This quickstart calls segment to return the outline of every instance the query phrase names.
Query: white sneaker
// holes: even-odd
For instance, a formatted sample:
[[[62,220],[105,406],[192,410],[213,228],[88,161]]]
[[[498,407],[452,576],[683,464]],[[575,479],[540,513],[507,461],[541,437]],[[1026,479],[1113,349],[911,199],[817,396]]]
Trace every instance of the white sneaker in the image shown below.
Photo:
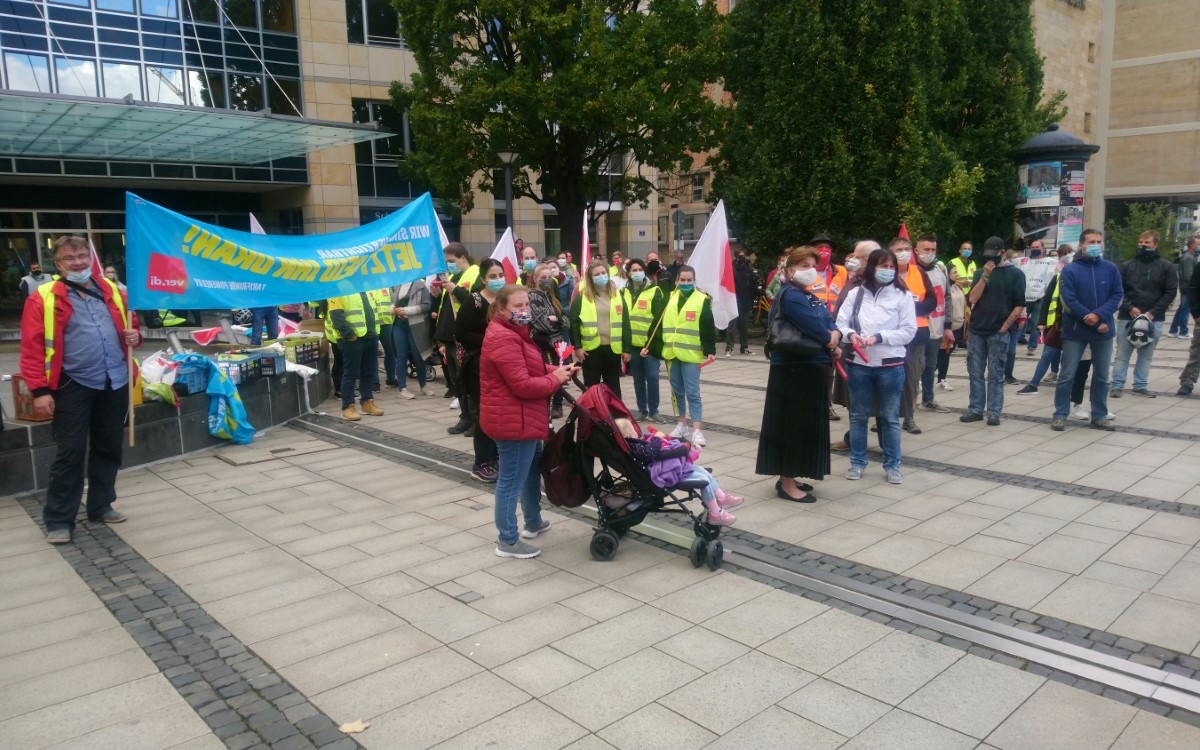
[[[399,389],[399,396],[404,399],[410,400],[415,398],[414,394],[405,388]]]
[[[1188,333],[1184,334],[1180,334],[1177,338],[1185,340],[1193,338],[1191,333]]]
[[[705,447],[706,443],[704,436],[700,430],[695,430],[691,435],[690,442],[695,446]]]
[[[1107,415],[1107,419],[1111,420],[1116,418],[1115,414],[1111,412],[1110,411]]]
[[[1086,421],[1090,421],[1090,414],[1081,404],[1074,406],[1069,417]]]
[[[449,405],[449,409],[454,410],[458,410],[460,407],[460,402],[458,398],[454,398]]]
[[[677,422],[674,430],[669,435],[670,438],[680,439],[686,437],[688,433],[688,429],[685,422]]]
[[[937,387],[943,390],[948,391],[953,391],[954,389],[950,383],[945,380],[941,380],[937,382]]]
[[[1179,335],[1173,332],[1168,332],[1167,337],[1173,338],[1177,338],[1178,336]]]
[[[727,350],[725,353],[725,358],[732,358],[733,354],[732,350]]]

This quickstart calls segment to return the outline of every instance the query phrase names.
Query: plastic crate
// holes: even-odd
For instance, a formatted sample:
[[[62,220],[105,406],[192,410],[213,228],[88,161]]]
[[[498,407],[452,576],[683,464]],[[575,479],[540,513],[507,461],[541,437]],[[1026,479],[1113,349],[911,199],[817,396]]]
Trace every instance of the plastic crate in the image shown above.
[[[318,361],[320,357],[322,336],[308,333],[290,335],[279,340],[285,348],[285,360],[298,364],[307,365]]]
[[[219,357],[216,364],[227,374],[235,385],[241,385],[253,381],[258,375],[254,360],[246,355],[230,355]]]
[[[283,375],[286,371],[286,361],[283,355],[264,353],[257,353],[254,357],[258,375],[262,377],[269,377],[277,375]]]
[[[34,413],[34,396],[26,385],[24,380],[20,375],[12,374],[12,388],[15,416],[19,420],[38,422],[50,421],[53,417],[38,415]]]
[[[182,396],[191,395],[205,392],[207,387],[207,370],[192,364],[185,364],[177,369],[175,381],[173,387],[176,393]]]

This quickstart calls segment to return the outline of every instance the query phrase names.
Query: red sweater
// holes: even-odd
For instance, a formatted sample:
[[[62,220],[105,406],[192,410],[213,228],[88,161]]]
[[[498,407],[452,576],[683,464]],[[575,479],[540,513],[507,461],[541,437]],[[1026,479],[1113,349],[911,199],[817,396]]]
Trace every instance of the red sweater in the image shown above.
[[[495,318],[489,324],[484,338],[480,363],[480,424],[485,433],[494,440],[543,440],[549,437],[549,397],[559,388],[560,382],[550,371],[539,348],[531,339],[529,326],[516,326],[507,320]]]

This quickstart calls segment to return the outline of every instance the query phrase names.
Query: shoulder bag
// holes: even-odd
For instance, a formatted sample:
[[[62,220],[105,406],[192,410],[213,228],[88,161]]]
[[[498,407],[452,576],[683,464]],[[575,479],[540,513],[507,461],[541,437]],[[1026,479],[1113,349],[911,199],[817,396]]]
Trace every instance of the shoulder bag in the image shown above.
[[[825,349],[824,345],[809,337],[778,312],[787,290],[785,289],[778,294],[770,312],[768,326],[768,337],[766,347],[768,353],[777,353],[790,356],[805,357],[817,356]]]

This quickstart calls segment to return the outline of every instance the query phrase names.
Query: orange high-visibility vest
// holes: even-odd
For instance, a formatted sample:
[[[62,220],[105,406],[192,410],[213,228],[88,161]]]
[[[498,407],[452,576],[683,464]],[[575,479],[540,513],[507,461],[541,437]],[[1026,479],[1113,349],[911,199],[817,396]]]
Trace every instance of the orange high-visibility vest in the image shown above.
[[[910,263],[904,281],[913,297],[915,303],[919,303],[926,296],[926,288],[924,282],[924,278],[919,267],[916,263]],[[916,324],[918,328],[924,327],[929,328],[929,317],[918,315],[916,318]]]
[[[830,312],[832,313],[841,291],[846,285],[848,273],[844,266],[830,264],[824,272],[818,270],[818,279],[808,290],[818,298],[825,302]]]

